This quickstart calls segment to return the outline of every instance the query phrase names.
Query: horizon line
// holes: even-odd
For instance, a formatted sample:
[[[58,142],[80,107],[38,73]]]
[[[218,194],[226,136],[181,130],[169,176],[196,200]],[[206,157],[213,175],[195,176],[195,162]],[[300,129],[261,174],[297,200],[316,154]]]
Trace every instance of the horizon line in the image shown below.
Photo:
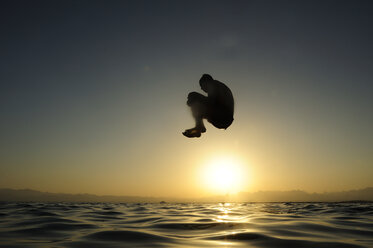
[[[52,194],[71,195],[88,195],[100,197],[128,197],[151,198],[173,198],[194,199],[212,197],[232,196],[242,194],[268,193],[275,193],[296,192],[300,192],[312,195],[314,194],[318,194],[322,195],[323,194],[342,193],[356,191],[360,191],[364,190],[373,189],[373,186],[366,186],[368,187],[358,188],[338,191],[334,191],[312,192],[308,191],[299,189],[285,190],[268,190],[246,191],[241,191],[236,193],[220,194],[211,194],[207,196],[193,197],[189,197],[167,196],[159,196],[137,195],[123,195],[125,194],[119,195],[106,194],[86,193],[85,192],[79,193],[75,193],[57,192],[45,191],[29,188],[14,188],[6,187],[0,188],[0,190],[26,191],[32,191],[42,193]]]

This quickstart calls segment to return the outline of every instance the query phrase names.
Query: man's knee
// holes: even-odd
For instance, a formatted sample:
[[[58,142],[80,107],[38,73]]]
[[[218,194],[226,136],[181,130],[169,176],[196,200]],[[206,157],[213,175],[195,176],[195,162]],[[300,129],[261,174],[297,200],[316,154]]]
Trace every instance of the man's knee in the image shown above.
[[[206,97],[201,94],[197,92],[192,92],[188,94],[188,96],[187,105],[190,106],[194,103],[198,102],[199,103],[203,104],[204,102]]]

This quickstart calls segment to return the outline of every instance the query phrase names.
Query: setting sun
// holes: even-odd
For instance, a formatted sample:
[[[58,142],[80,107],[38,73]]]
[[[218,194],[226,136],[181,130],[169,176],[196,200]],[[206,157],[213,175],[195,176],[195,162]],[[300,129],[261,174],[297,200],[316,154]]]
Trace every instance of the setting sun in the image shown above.
[[[207,163],[207,165],[204,171],[204,176],[203,180],[208,188],[215,193],[223,194],[232,193],[236,193],[241,190],[243,178],[243,169],[241,163],[236,159],[228,157],[219,157]]]

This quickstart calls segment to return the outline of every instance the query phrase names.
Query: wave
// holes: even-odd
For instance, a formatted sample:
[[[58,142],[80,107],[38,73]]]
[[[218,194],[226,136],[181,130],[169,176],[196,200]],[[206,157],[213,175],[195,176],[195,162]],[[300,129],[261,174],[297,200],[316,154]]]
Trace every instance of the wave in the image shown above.
[[[77,203],[0,203],[0,248],[15,248],[54,247],[58,248],[109,247],[212,247],[248,247],[265,248],[274,247],[278,248],[287,247],[321,247],[342,248],[373,247],[373,203],[247,203],[225,204],[143,204]]]

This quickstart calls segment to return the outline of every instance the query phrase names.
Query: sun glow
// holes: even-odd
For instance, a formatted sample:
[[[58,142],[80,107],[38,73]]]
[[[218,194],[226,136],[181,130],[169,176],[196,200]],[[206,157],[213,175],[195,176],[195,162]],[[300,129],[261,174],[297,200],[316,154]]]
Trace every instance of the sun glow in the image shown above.
[[[206,185],[212,192],[221,194],[225,194],[236,193],[241,190],[243,178],[243,169],[241,163],[236,159],[231,158],[227,157],[220,157],[214,159],[208,163],[205,169],[204,174],[204,181]]]

